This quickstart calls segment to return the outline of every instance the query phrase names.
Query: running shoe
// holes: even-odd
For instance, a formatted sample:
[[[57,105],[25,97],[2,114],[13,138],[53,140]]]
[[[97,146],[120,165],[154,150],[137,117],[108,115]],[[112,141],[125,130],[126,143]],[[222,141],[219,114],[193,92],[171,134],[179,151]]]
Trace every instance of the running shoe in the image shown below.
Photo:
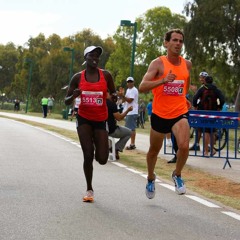
[[[172,159],[167,162],[168,163],[176,163],[177,159],[177,158],[176,154]]]
[[[83,197],[83,202],[94,202],[94,194],[93,190],[89,190],[85,193],[87,194]]]
[[[193,146],[188,149],[191,151],[193,150],[194,151],[200,151],[200,146],[195,144]]]
[[[131,144],[129,145],[131,146],[127,146],[126,149],[127,150],[132,150],[136,149],[136,146]]]
[[[147,197],[150,199],[153,199],[155,195],[155,182],[156,176],[154,173],[154,180],[149,180],[148,178],[147,182],[148,181],[147,183],[145,192]]]
[[[186,188],[183,180],[180,176],[176,176],[174,171],[172,174],[172,178],[174,182],[175,186],[175,192],[180,195],[183,194],[187,193],[186,192]]]

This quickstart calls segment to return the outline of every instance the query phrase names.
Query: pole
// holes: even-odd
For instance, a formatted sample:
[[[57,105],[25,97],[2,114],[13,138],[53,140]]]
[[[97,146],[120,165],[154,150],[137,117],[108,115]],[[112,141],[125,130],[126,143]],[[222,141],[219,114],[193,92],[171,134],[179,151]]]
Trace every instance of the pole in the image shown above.
[[[69,76],[69,80],[70,82],[73,75],[73,71],[74,59],[74,48],[73,48],[69,51],[71,51],[71,60],[70,71]],[[66,106],[66,111],[67,111],[66,115],[66,119],[68,119],[69,106]]]
[[[134,27],[133,43],[132,44],[132,54],[131,63],[130,76],[133,77],[134,73],[134,69],[135,55],[136,45],[137,29],[137,22],[136,22],[132,24]]]
[[[74,59],[74,48],[72,48],[71,53],[71,62],[70,75],[70,81],[73,75],[73,71]]]
[[[25,113],[29,112],[28,111],[29,98],[30,92],[31,83],[32,73],[32,65],[33,65],[31,60],[29,60],[30,65],[29,74],[28,82],[27,95],[26,108]]]
[[[71,52],[71,63],[69,73],[69,84],[73,75],[73,71],[74,59],[74,48],[66,47],[64,47],[63,50],[66,51]],[[68,118],[69,106],[66,106],[66,121]]]

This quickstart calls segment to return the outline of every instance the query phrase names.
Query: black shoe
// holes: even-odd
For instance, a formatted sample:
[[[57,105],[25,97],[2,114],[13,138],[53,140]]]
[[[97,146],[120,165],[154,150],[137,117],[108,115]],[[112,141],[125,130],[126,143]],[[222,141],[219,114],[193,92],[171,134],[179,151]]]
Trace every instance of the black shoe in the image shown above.
[[[191,150],[196,151],[200,151],[200,147],[201,146],[197,145],[194,144],[193,146],[189,148],[190,152]]]
[[[176,163],[177,159],[176,154],[172,159],[167,162],[168,163]]]
[[[135,145],[131,145],[131,143],[129,147],[128,145],[126,148],[126,150],[132,150],[136,149],[136,146]]]

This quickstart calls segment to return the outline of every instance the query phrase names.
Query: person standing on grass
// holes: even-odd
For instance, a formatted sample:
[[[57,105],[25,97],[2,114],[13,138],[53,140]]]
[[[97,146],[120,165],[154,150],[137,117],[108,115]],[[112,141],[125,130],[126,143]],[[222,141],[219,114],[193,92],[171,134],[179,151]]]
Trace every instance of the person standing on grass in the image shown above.
[[[139,91],[147,93],[148,91],[152,90],[153,96],[153,109],[151,117],[150,146],[147,155],[147,162],[148,174],[147,183],[145,191],[148,198],[151,199],[155,197],[155,183],[156,175],[154,171],[157,160],[158,154],[160,152],[165,134],[172,132],[176,138],[176,142],[178,146],[176,167],[172,174],[172,178],[175,185],[175,190],[177,194],[185,194],[186,188],[183,180],[181,174],[188,157],[189,151],[189,134],[188,111],[186,95],[188,91],[190,83],[190,72],[192,65],[192,63],[180,56],[184,41],[184,33],[179,29],[174,29],[166,32],[164,39],[164,45],[167,51],[167,55],[158,57],[151,62],[139,86]]]
[[[135,143],[136,133],[138,114],[138,94],[139,94],[137,89],[134,85],[134,79],[133,77],[129,77],[126,79],[127,85],[127,90],[125,96],[123,89],[120,90],[118,94],[122,99],[124,103],[124,107],[123,111],[126,111],[131,105],[133,108],[133,110],[129,112],[128,113],[126,117],[125,126],[126,127],[132,130],[131,138],[130,141],[131,141],[129,146],[126,147],[126,150],[133,150],[136,148]]]
[[[81,99],[78,95],[78,97],[74,99],[73,108],[71,116],[71,120],[70,118],[71,122],[73,119],[73,117],[77,116],[78,110],[81,100]]]
[[[50,116],[53,108],[54,103],[54,99],[52,95],[50,95],[48,99],[48,112]]]
[[[89,46],[84,51],[84,57],[86,65],[86,69],[74,75],[71,80],[69,86],[65,99],[65,104],[70,106],[79,95],[81,99],[81,104],[79,105],[76,124],[79,138],[84,158],[83,168],[87,185],[87,191],[83,198],[83,202],[94,202],[94,193],[92,185],[93,171],[93,163],[94,157],[99,164],[104,165],[107,163],[109,154],[109,149],[107,125],[108,111],[106,101],[108,90],[111,94],[115,94],[115,87],[112,76],[108,71],[98,68],[99,59],[103,51],[102,47],[98,46]]]
[[[47,117],[48,109],[48,98],[44,97],[41,99],[42,110],[43,112],[43,118],[46,118]]]
[[[152,99],[150,99],[148,104],[147,105],[147,109],[148,117],[149,123],[151,121],[152,107]]]

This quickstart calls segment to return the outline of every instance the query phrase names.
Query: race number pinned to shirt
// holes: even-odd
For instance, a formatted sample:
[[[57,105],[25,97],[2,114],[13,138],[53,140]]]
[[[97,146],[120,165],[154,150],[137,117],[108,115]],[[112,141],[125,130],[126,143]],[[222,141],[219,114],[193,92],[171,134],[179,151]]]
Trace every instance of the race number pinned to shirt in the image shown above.
[[[184,80],[174,80],[173,82],[169,82],[164,84],[163,91],[163,95],[175,96],[179,96],[183,95],[184,85]]]
[[[82,91],[81,98],[81,104],[85,105],[86,106],[102,106],[103,104],[103,92],[101,91],[97,92],[93,91]]]

